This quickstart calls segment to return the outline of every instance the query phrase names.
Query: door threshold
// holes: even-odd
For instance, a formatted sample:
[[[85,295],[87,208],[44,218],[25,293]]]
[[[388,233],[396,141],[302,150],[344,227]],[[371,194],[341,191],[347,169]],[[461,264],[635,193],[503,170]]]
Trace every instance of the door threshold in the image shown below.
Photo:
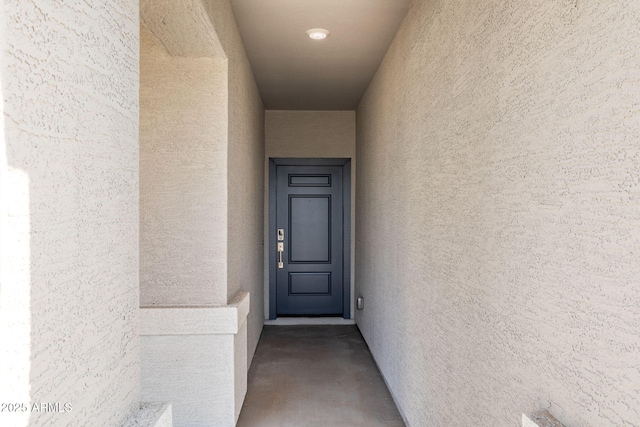
[[[273,325],[277,326],[294,325],[352,325],[356,324],[355,319],[346,319],[339,317],[281,317],[274,320],[265,320],[264,325]]]

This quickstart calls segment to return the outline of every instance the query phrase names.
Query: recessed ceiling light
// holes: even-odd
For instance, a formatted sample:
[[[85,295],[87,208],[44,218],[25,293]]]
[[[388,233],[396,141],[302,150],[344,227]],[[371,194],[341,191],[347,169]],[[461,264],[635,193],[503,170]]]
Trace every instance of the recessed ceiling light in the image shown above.
[[[314,28],[306,31],[306,32],[309,36],[311,38],[315,40],[320,40],[326,38],[329,34],[330,33],[328,30],[320,28]]]

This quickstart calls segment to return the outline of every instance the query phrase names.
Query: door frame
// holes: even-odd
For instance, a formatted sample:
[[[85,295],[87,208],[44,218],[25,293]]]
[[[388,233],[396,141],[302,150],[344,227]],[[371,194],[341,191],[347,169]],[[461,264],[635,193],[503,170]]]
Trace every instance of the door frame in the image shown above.
[[[343,172],[343,264],[343,319],[351,319],[351,158],[269,158],[269,208],[268,212],[269,222],[269,253],[268,257],[269,265],[269,320],[277,319],[276,276],[277,253],[276,248],[276,166],[342,166]]]

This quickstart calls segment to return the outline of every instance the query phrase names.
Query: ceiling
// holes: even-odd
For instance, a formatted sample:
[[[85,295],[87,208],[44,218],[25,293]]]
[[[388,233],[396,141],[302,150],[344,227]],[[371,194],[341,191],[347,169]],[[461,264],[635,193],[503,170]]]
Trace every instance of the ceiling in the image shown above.
[[[266,108],[274,110],[351,110],[355,109],[413,0],[232,0],[234,13],[256,81]],[[312,40],[305,32],[312,28],[325,28],[331,32],[325,40]]]

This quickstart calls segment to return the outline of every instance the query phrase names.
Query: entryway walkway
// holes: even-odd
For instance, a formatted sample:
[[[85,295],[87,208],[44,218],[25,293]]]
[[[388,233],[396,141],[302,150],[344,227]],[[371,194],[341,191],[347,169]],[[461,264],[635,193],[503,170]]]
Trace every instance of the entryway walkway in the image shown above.
[[[355,325],[265,326],[248,375],[248,390],[237,427],[348,427],[405,427],[403,422],[367,346]]]

